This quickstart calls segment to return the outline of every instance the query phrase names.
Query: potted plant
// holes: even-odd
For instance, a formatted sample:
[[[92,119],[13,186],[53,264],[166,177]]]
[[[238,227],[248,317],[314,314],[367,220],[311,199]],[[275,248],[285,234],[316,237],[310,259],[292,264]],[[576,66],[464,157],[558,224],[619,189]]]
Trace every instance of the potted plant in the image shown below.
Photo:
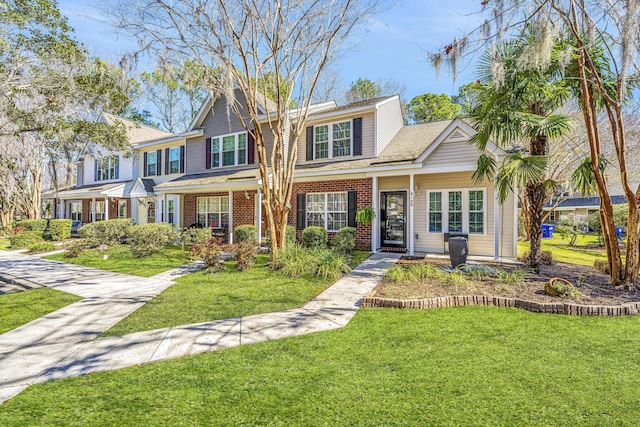
[[[370,206],[363,206],[358,209],[356,213],[356,222],[364,225],[368,225],[372,223],[375,217],[375,213],[374,209]]]

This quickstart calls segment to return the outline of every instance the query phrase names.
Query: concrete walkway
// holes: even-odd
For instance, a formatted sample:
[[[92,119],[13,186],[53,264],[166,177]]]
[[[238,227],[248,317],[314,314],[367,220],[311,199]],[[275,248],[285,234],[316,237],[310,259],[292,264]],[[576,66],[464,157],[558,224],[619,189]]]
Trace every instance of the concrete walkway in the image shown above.
[[[0,336],[0,403],[19,393],[31,384],[90,373],[118,369],[134,365],[315,332],[340,328],[346,325],[358,309],[362,296],[372,290],[390,266],[400,258],[399,254],[375,254],[303,307],[283,311],[174,327],[119,336],[95,339],[101,334],[171,285],[171,280],[202,267],[196,263],[174,269],[149,278],[126,275],[0,251],[0,271],[57,289],[84,297],[84,299],[6,333]]]

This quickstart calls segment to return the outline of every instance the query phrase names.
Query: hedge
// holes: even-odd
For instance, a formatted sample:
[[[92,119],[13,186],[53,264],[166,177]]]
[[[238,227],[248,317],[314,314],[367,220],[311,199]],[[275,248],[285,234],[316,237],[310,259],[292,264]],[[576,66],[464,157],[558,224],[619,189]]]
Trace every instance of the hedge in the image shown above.
[[[302,232],[302,239],[304,247],[313,248],[325,248],[327,244],[328,238],[328,234],[326,230],[322,227],[316,226],[312,226],[305,228]]]
[[[28,219],[26,220],[20,220],[15,223],[15,227],[24,227],[28,229],[26,230],[33,231],[44,231],[47,227],[48,219]]]
[[[54,241],[58,241],[66,239],[71,237],[72,219],[53,219],[49,221],[48,227],[44,233],[45,239]]]
[[[258,227],[251,225],[241,225],[234,228],[234,240],[236,243],[249,242],[253,242],[257,245],[257,239]]]
[[[82,226],[78,231],[80,237],[85,238],[88,242],[100,245],[110,245],[118,243],[124,243],[127,237],[127,230],[133,223],[133,219],[124,218],[116,219],[93,222]]]

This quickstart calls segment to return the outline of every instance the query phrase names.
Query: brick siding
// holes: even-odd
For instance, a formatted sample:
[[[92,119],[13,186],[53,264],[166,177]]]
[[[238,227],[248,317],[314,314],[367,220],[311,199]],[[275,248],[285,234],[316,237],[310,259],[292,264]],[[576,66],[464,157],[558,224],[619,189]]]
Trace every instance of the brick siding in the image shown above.
[[[304,193],[317,193],[338,192],[357,191],[357,208],[368,206],[372,206],[372,178],[364,178],[360,179],[340,180],[294,183],[291,202],[291,209],[288,220],[289,225],[296,226],[297,212],[297,194]],[[357,224],[356,242],[359,247],[371,248],[372,230],[372,225]],[[333,238],[336,232],[329,232],[329,237]],[[298,238],[301,239],[301,230],[298,230]]]
[[[89,199],[82,199],[82,222],[83,224],[90,223],[91,221],[91,200]]]

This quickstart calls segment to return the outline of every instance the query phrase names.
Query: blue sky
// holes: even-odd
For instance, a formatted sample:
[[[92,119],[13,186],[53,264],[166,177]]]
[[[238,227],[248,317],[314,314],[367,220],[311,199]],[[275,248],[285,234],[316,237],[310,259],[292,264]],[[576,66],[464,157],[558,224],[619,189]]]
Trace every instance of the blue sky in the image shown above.
[[[406,87],[405,97],[409,100],[414,96],[428,92],[435,93],[457,94],[457,87],[475,79],[473,65],[469,64],[454,83],[449,73],[444,69],[439,79],[426,59],[425,49],[433,51],[460,34],[462,30],[477,27],[478,17],[468,15],[479,10],[479,0],[397,0],[394,6],[378,14],[370,23],[367,33],[352,39],[349,50],[335,68],[342,77],[345,88],[360,77],[372,79],[393,79]],[[136,47],[132,41],[116,34],[113,28],[101,19],[100,13],[92,2],[73,0],[59,0],[61,12],[67,17],[74,28],[77,39],[83,43],[96,55],[117,64],[123,54]]]

